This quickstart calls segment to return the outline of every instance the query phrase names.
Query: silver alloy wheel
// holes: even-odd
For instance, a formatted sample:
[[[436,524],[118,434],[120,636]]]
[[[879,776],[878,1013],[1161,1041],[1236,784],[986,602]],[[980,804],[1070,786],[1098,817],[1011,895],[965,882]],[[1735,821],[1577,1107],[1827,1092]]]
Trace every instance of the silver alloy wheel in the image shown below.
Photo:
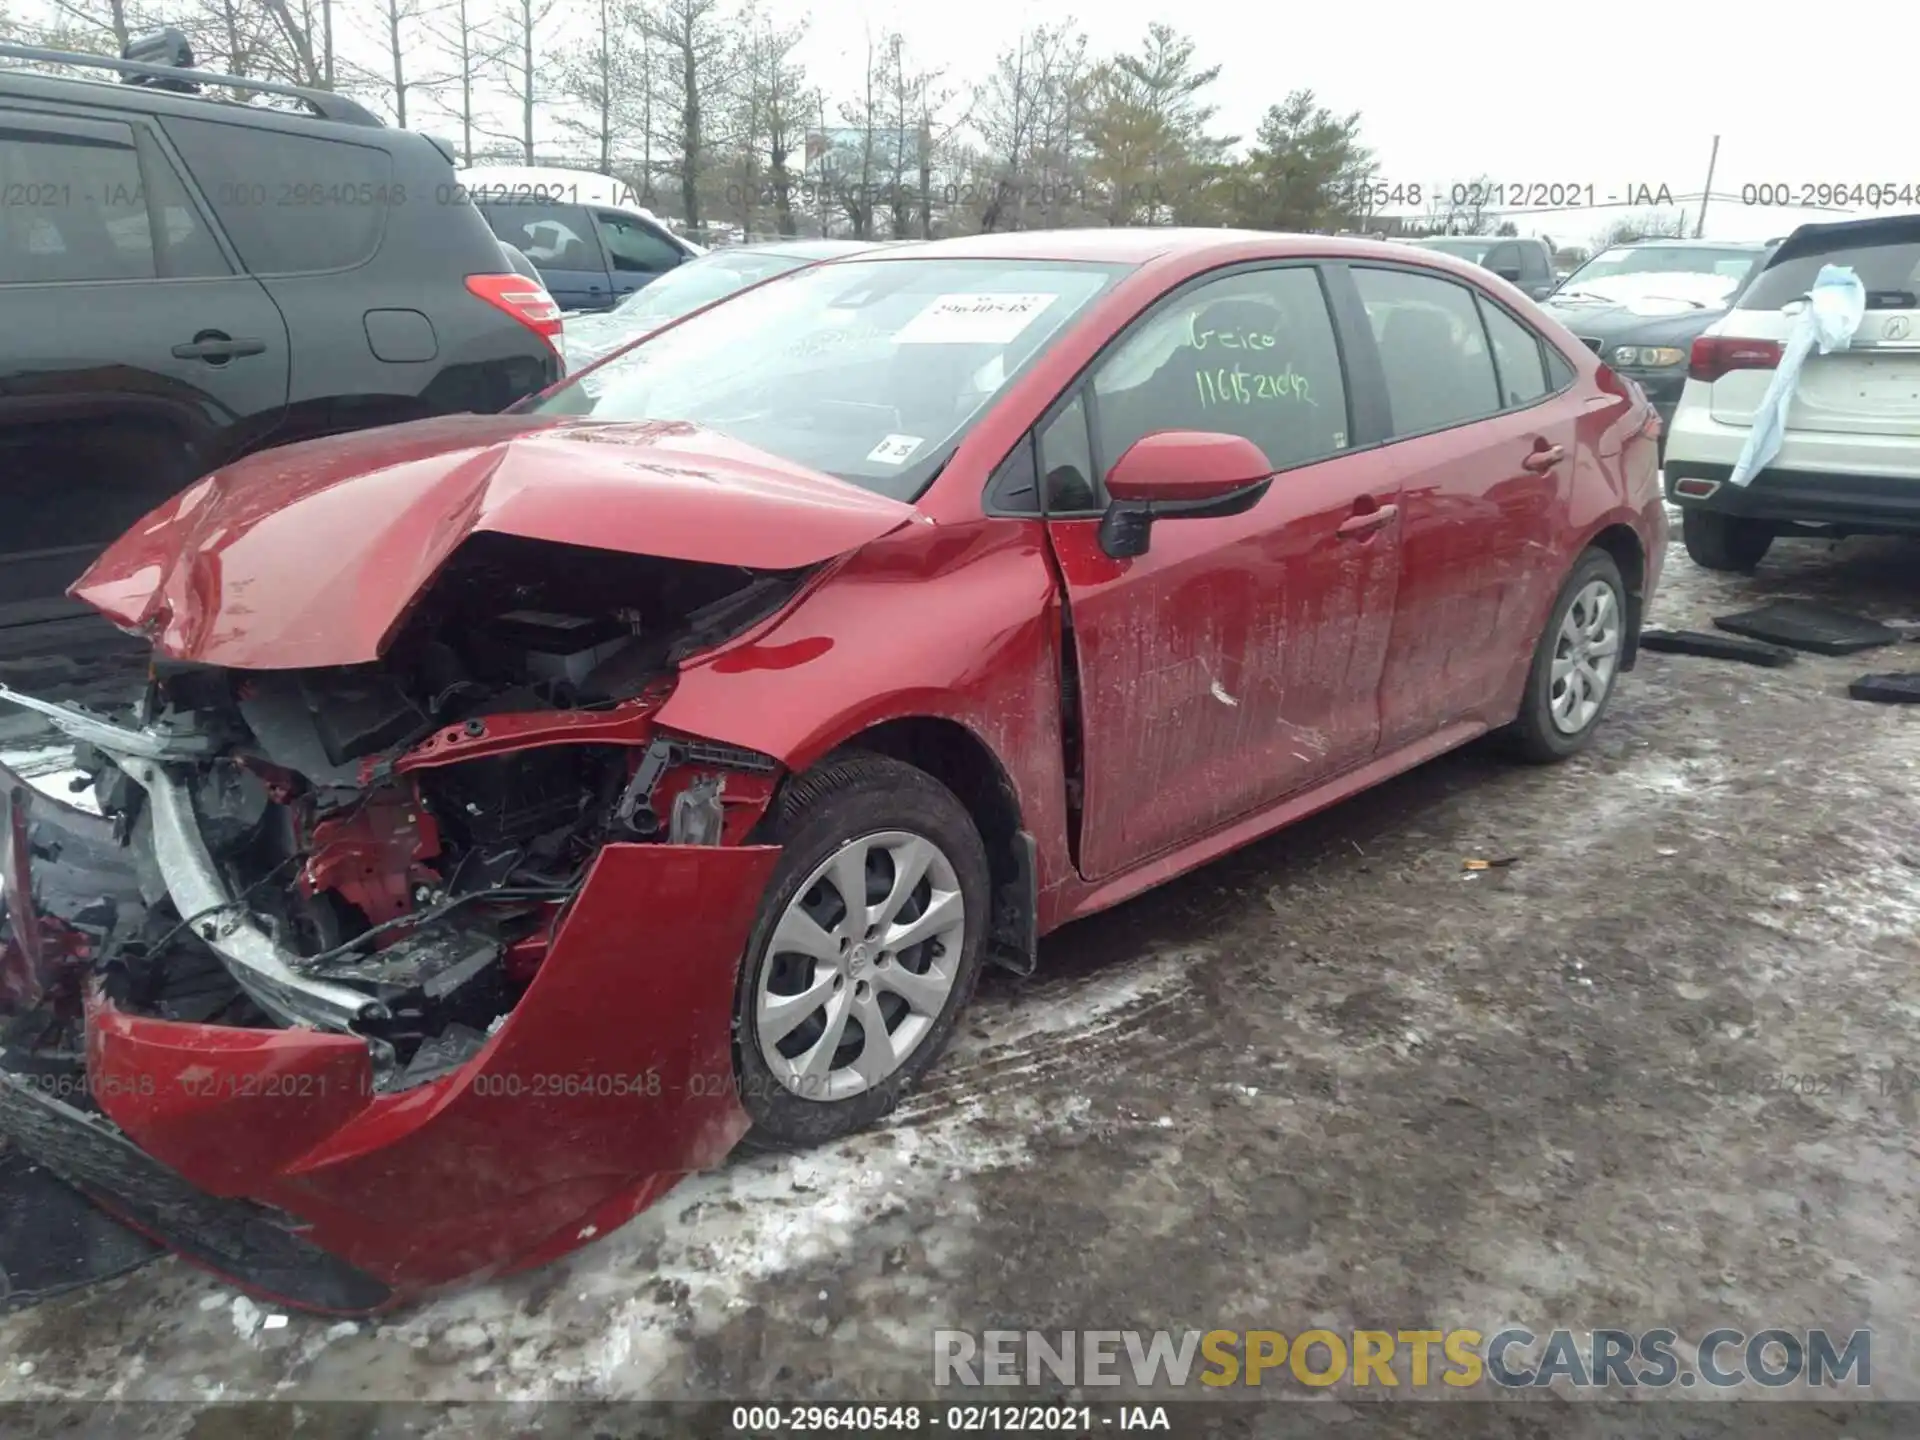
[[[1553,724],[1562,734],[1575,735],[1585,730],[1593,721],[1605,699],[1619,663],[1622,634],[1622,608],[1614,586],[1598,578],[1580,589],[1564,616],[1556,641],[1551,674],[1550,711]]]
[[[898,1070],[934,1027],[951,993],[967,936],[964,900],[953,864],[934,842],[909,832],[887,831],[850,840],[814,870],[789,903],[774,930],[759,975],[753,1018],[760,1054],[776,1079],[801,1098],[835,1102],[865,1092]]]

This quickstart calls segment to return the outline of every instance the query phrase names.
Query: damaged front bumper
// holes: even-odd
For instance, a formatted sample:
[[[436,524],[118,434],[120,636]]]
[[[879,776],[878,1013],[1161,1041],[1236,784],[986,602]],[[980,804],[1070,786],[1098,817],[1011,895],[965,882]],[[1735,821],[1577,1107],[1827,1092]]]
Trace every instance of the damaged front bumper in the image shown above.
[[[395,1087],[379,1041],[360,1033],[383,1007],[369,991],[316,977],[242,904],[203,839],[174,736],[132,746],[106,736],[121,770],[145,792],[147,824],[133,837],[0,771],[0,1135],[129,1224],[251,1290],[298,1308],[363,1314],[447,1284],[539,1265],[621,1224],[692,1171],[715,1165],[748,1128],[734,1089],[731,1026],[736,966],[778,849],[744,844],[604,843],[555,921],[524,990],[477,1045],[435,1076]],[[115,1000],[113,940],[153,906],[168,907],[273,1023],[245,1026],[155,1018]],[[51,1054],[33,1044],[34,1026],[63,1011],[85,1054]]]

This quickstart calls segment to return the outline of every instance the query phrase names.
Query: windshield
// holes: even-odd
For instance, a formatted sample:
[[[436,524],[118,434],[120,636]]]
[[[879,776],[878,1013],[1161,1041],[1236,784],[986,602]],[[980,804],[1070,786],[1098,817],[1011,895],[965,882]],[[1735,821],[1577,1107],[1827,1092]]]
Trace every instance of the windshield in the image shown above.
[[[569,317],[565,327],[569,366],[580,371],[603,357],[692,312],[758,282],[813,263],[795,256],[752,252],[713,253],[685,263],[626,297],[612,311]],[[628,363],[622,356],[581,380],[590,393],[597,395]]]
[[[1584,283],[1623,275],[1644,274],[1687,274],[1717,276],[1734,283],[1743,280],[1762,256],[1757,250],[1706,246],[1649,246],[1645,247],[1620,247],[1604,251],[1577,269],[1563,285],[1565,290],[1577,290]]]
[[[1414,242],[1422,247],[1432,249],[1479,265],[1497,240],[1465,238],[1466,239],[1422,240]]]
[[[811,263],[799,257],[772,253],[738,251],[730,253],[712,253],[680,266],[625,298],[614,312],[623,319],[648,320],[661,325],[746,286]]]
[[[596,389],[568,383],[528,408],[534,412],[623,421],[684,421],[894,498],[912,500],[925,488],[958,438],[987,406],[1126,267],[1070,262],[904,259],[849,261],[801,269],[652,336],[615,361],[620,371]]]

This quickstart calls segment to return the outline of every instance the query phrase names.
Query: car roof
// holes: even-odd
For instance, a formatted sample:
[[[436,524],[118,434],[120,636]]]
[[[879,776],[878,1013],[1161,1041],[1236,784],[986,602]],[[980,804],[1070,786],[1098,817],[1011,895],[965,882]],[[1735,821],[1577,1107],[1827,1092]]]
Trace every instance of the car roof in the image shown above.
[[[912,247],[913,259],[970,258],[1034,259],[1140,264],[1171,254],[1197,254],[1243,246],[1248,242],[1327,241],[1330,237],[1285,235],[1273,232],[1217,228],[1137,227],[1102,227],[1098,228],[994,232],[922,242]]]
[[[1708,248],[1734,250],[1760,250],[1765,248],[1769,242],[1675,238],[1668,237],[1619,242],[1604,248],[1609,249],[1646,248]]]
[[[725,246],[708,252],[713,256],[742,253],[777,255],[809,260],[833,259],[888,247],[895,242],[823,239],[784,239]]]

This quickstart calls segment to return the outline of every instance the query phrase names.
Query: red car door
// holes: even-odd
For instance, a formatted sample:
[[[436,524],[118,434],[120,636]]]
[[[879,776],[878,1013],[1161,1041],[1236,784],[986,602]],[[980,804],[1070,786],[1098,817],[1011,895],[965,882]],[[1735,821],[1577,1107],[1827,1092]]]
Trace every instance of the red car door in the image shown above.
[[[1053,550],[1064,585],[1081,724],[1080,869],[1086,878],[1105,878],[1367,758],[1375,751],[1379,727],[1378,693],[1399,573],[1397,486],[1374,455],[1344,454],[1351,432],[1340,358],[1318,268],[1297,264],[1245,270],[1185,287],[1149,312],[1098,364],[1089,381],[1038,429],[1037,450]],[[1094,482],[1143,434],[1175,429],[1228,432],[1257,442],[1279,472],[1258,504],[1238,517],[1155,519],[1147,554],[1115,561],[1097,537],[1104,489]]]
[[[1381,453],[1403,477],[1399,585],[1381,692],[1381,750],[1392,751],[1464,718],[1505,723],[1492,707],[1534,639],[1530,626],[1565,567],[1559,542],[1576,444],[1576,401],[1551,392],[1543,341],[1517,318],[1474,288],[1428,271],[1355,265],[1349,269],[1376,343],[1395,438]]]

